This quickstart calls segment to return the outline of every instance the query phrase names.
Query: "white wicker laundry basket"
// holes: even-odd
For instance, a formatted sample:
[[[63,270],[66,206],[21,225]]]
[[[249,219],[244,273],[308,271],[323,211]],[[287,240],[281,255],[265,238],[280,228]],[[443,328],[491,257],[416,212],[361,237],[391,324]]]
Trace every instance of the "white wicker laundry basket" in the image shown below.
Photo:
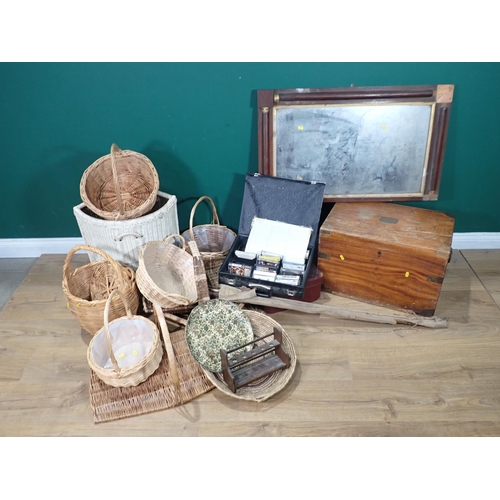
[[[136,270],[138,266],[139,252],[143,245],[151,241],[161,241],[170,235],[179,233],[179,228],[176,196],[158,191],[157,200],[152,210],[147,214],[138,218],[120,221],[114,221],[102,219],[95,214],[84,204],[80,204],[73,209],[82,237],[87,245],[99,248],[121,263]],[[91,262],[101,259],[97,254],[89,253]]]

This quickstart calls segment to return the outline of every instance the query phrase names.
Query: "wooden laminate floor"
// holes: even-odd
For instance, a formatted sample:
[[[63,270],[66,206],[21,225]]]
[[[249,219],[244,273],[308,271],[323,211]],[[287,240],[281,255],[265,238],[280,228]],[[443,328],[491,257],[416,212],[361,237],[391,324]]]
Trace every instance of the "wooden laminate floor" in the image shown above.
[[[89,400],[89,370],[85,356],[90,336],[82,330],[67,308],[61,284],[64,255],[42,255],[35,263],[0,315],[0,436],[500,436],[500,250],[454,250],[445,278],[436,314],[448,318],[449,326],[445,329],[373,324],[294,312],[280,312],[273,315],[293,340],[298,360],[297,368],[289,385],[268,401],[260,403],[232,398],[215,389],[181,407],[94,425]],[[323,294],[320,302],[353,306],[353,301]],[[372,306],[355,303],[362,310],[375,310]]]

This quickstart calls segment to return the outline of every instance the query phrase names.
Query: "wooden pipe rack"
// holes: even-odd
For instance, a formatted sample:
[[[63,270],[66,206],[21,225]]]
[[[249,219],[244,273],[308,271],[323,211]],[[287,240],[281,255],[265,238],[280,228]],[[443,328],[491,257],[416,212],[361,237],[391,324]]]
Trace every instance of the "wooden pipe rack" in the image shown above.
[[[271,333],[260,337],[257,337],[252,341],[227,351],[223,349],[220,350],[224,381],[234,394],[237,390],[279,370],[290,367],[290,357],[282,345],[282,330],[275,327]],[[250,350],[245,351],[229,358],[230,354],[253,345],[254,347]],[[272,336],[274,339],[267,342],[264,340]]]

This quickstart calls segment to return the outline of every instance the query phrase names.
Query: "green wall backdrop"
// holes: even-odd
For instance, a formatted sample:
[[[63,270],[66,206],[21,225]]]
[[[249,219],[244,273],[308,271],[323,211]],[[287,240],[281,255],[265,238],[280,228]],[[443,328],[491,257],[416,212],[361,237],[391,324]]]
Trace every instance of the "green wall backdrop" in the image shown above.
[[[79,184],[84,170],[98,158],[108,153],[113,142],[122,148],[141,152],[151,159],[160,174],[160,190],[177,195],[180,230],[188,228],[191,207],[199,196],[208,195],[216,202],[221,222],[234,229],[238,227],[245,172],[257,172],[257,135],[256,90],[270,88],[370,86],[387,85],[456,84],[438,201],[413,204],[456,214],[455,232],[500,232],[500,118],[500,64],[496,63],[0,63],[0,238],[40,238],[81,236],[71,208],[80,203]],[[208,223],[208,210],[200,207],[195,223]]]

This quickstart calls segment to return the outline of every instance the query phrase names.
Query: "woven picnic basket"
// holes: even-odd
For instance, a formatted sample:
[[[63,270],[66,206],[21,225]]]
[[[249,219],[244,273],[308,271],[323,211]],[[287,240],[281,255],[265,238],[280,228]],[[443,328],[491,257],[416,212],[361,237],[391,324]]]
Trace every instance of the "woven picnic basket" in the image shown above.
[[[169,241],[175,235],[171,235],[164,241],[149,242],[142,247],[139,256],[139,263],[136,273],[137,286],[144,297],[152,303],[157,303],[166,310],[173,310],[194,306],[198,300],[198,296],[193,256],[184,249]]]
[[[87,360],[90,367],[103,382],[114,387],[127,387],[136,386],[145,381],[160,365],[163,353],[158,329],[153,322],[145,317],[132,314],[125,298],[119,289],[114,289],[107,299],[103,319],[104,325],[91,340],[87,352]],[[121,294],[126,308],[126,316],[109,321],[109,310],[111,301],[116,294]]]
[[[214,373],[202,368],[207,377],[214,385],[217,388],[228,396],[239,399],[261,402],[266,400],[273,396],[283,389],[290,381],[296,368],[297,358],[294,346],[291,339],[281,326],[273,319],[261,312],[254,310],[243,310],[244,314],[248,317],[252,326],[253,333],[255,338],[264,336],[272,332],[275,327],[281,329],[282,333],[282,343],[283,347],[290,357],[290,367],[279,370],[258,380],[247,386],[237,389],[236,393],[232,392],[224,381],[222,373]],[[270,341],[275,337],[271,336],[266,339],[266,343]],[[264,341],[259,341],[257,344]]]
[[[205,267],[209,289],[216,290],[220,289],[219,278],[219,270],[237,235],[230,229],[220,224],[215,205],[212,199],[207,196],[203,196],[197,200],[191,211],[189,230],[183,231],[182,236],[188,241],[196,241],[202,259]],[[205,200],[210,203],[212,210],[212,223],[203,225],[193,226],[195,212],[200,203]]]
[[[159,179],[158,174],[153,164],[145,155],[129,150],[122,150],[114,143],[109,154],[98,159],[84,171],[80,184],[80,193],[82,201],[96,214],[107,220],[130,220],[141,216],[150,211],[156,201],[159,185]]]
[[[103,325],[103,316],[108,297],[112,290],[120,288],[126,298],[129,307],[134,314],[139,308],[139,295],[135,279],[135,274],[132,269],[117,262],[102,250],[88,245],[77,245],[70,250],[66,257],[63,267],[63,275],[62,286],[67,302],[68,307],[82,328],[93,336]],[[77,251],[85,251],[98,254],[103,260],[94,262],[75,268],[71,264],[71,259]],[[123,316],[126,311],[125,304],[119,296],[115,296],[110,303],[109,310],[109,318],[113,319]]]

